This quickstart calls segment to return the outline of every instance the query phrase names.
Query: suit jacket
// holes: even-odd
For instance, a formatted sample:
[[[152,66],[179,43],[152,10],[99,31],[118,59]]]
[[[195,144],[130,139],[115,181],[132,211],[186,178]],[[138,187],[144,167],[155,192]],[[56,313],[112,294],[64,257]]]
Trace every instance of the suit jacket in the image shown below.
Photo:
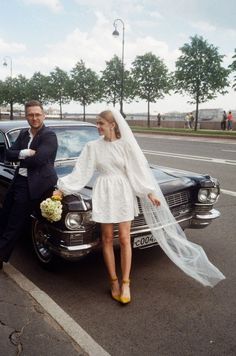
[[[49,128],[44,125],[43,126],[34,137],[29,148],[30,148],[36,151],[35,155],[20,160],[20,165],[16,171],[15,178],[18,173],[19,167],[27,168],[28,174],[28,182],[30,197],[32,199],[38,199],[42,198],[44,194],[55,186],[57,181],[57,175],[54,166],[58,144],[56,134]],[[12,161],[14,162],[19,161],[19,156],[20,150],[28,148],[29,136],[28,129],[22,129],[18,137],[11,147],[6,153],[6,157],[8,161]]]

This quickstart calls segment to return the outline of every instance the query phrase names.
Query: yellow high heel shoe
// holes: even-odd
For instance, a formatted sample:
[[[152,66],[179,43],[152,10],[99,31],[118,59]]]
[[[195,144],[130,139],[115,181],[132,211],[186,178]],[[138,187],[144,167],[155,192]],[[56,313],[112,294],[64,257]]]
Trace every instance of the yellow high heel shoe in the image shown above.
[[[111,289],[111,297],[115,300],[119,302],[120,302],[120,294],[118,295],[114,294]],[[119,281],[118,280],[118,279],[119,278],[115,277],[111,279],[111,285],[115,282]]]
[[[120,302],[123,304],[127,304],[131,302],[131,296],[127,297],[121,295],[123,294],[121,292],[120,298]],[[130,284],[130,280],[124,280],[123,279],[122,284],[128,284],[128,285]]]

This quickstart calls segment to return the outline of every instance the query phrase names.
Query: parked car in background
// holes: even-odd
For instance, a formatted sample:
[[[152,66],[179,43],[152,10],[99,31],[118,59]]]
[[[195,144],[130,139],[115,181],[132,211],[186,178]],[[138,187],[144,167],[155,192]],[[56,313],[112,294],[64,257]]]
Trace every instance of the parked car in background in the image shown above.
[[[88,254],[100,246],[101,242],[100,231],[100,225],[91,220],[92,204],[91,197],[93,184],[97,173],[79,194],[63,197],[63,212],[61,221],[51,223],[41,216],[35,214],[31,215],[31,234],[34,250],[40,263],[45,266],[50,266],[58,256],[70,260],[76,260]],[[205,228],[215,219],[221,214],[213,207],[219,196],[220,190],[218,181],[208,175],[204,175],[163,167],[151,166],[155,176],[162,190],[166,200],[174,216],[183,229],[190,228]],[[84,146],[87,142],[98,138],[98,133],[95,125],[85,122],[62,120],[52,120],[44,122],[54,130],[57,136],[59,145],[55,164],[58,176],[66,175],[72,170],[76,160]],[[12,121],[0,121],[0,207],[3,201],[7,189],[13,177],[17,164],[5,161],[5,148],[9,148],[16,139],[21,129],[27,127],[26,122],[20,120]],[[145,222],[140,205],[140,214],[132,221],[131,234],[133,248],[146,248],[156,245],[149,228]],[[115,233],[117,238],[117,226],[115,226]]]

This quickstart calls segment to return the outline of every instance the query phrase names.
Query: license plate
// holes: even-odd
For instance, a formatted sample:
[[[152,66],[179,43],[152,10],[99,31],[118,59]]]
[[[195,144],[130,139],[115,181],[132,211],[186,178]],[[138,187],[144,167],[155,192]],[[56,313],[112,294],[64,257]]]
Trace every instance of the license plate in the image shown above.
[[[135,237],[133,243],[133,248],[140,248],[150,245],[157,244],[157,243],[153,236],[150,234],[151,235],[143,236]]]

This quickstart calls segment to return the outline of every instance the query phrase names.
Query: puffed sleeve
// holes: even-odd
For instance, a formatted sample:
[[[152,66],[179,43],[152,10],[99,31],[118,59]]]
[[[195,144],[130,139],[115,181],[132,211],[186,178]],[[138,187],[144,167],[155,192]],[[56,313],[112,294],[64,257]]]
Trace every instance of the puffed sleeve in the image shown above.
[[[85,145],[85,146],[77,160],[72,172],[66,176],[58,179],[57,186],[59,190],[63,192],[64,195],[67,195],[77,193],[88,183],[94,173],[96,168],[95,159],[95,151],[91,141]]]
[[[130,145],[126,143],[125,149],[126,171],[129,181],[137,197],[147,197],[147,195],[151,193],[155,194],[155,187],[154,178],[152,174],[151,170],[146,159],[140,159],[135,153]]]

